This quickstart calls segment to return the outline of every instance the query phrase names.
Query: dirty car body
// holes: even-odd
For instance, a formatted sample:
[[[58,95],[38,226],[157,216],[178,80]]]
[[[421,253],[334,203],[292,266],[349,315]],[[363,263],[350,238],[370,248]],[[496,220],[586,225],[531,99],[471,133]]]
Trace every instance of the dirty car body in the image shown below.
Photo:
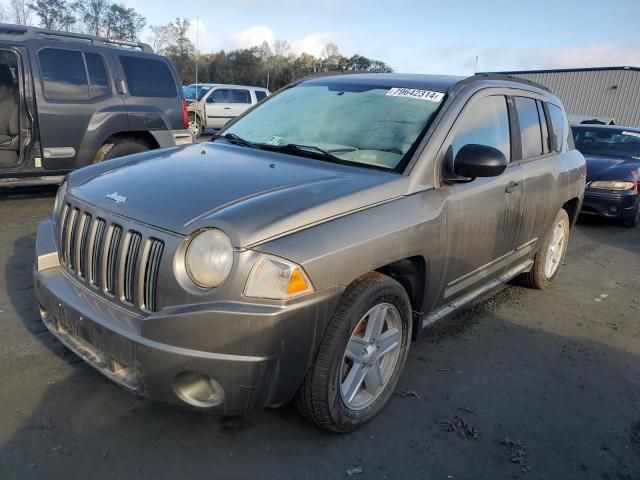
[[[580,207],[584,189],[585,164],[582,155],[569,147],[567,118],[558,99],[535,85],[498,76],[453,77],[421,75],[356,75],[312,78],[291,85],[230,124],[215,142],[134,155],[70,173],[58,196],[54,214],[42,222],[37,234],[36,291],[44,323],[55,336],[105,375],[135,393],[171,403],[227,413],[287,403],[301,390],[311,391],[320,376],[317,371],[340,318],[351,308],[344,300],[380,281],[385,315],[382,338],[400,330],[408,338],[503,282],[531,270],[559,211],[566,211],[572,223]],[[348,106],[392,102],[384,124],[346,135],[326,127],[331,121],[313,110],[317,140],[312,146],[299,120],[305,109],[288,101],[302,91],[307,102],[332,103],[347,117],[367,109]],[[349,420],[332,414],[323,422],[317,418],[322,405],[314,404],[312,418],[330,430],[347,431],[377,412],[388,396],[365,395],[373,377],[365,376],[359,391],[342,397]],[[227,273],[218,285],[210,288],[193,278],[200,265],[191,262],[188,252],[203,232],[229,245],[231,259],[221,254],[215,267]],[[470,145],[472,161],[492,152],[508,164],[491,177],[464,176],[456,165],[463,142]],[[376,393],[394,387],[390,367],[372,361],[383,342],[372,341],[363,352],[362,368],[380,368],[386,383]],[[286,120],[269,129],[267,120],[283,109],[291,119],[291,137],[279,132]],[[281,296],[268,278],[274,268],[286,282]],[[561,112],[562,123],[554,126],[548,111],[553,106]],[[352,340],[367,336],[355,318]],[[485,138],[506,153],[477,145]],[[483,115],[496,121],[487,129]],[[397,287],[395,297],[383,296]],[[402,299],[410,303],[405,315]]]

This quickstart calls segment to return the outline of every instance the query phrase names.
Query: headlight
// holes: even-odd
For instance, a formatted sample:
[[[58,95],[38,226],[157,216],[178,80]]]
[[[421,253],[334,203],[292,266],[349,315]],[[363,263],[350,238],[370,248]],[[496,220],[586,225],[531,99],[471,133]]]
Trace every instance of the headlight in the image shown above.
[[[68,182],[64,181],[59,188],[56,195],[53,210],[53,215],[56,219],[59,215],[67,192],[67,183]]]
[[[620,191],[628,190],[634,188],[634,182],[628,181],[592,181],[588,188],[601,190]]]
[[[278,257],[268,255],[264,255],[258,261],[252,270],[246,285],[244,294],[248,297],[275,299],[282,300],[313,291],[313,286],[305,273],[301,267],[293,263]]]
[[[233,246],[228,236],[221,231],[216,229],[209,229],[196,234],[191,240],[187,248],[185,255],[185,264],[187,273],[191,280],[197,285],[203,288],[213,288],[222,284],[227,278],[232,268],[233,262]]]

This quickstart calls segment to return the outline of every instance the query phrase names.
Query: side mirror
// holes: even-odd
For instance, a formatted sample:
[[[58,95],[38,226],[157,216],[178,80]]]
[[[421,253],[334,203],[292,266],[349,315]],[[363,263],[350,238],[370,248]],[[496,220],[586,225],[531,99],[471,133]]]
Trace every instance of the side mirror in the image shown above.
[[[459,176],[472,178],[479,177],[490,177],[497,176],[503,173],[507,166],[508,162],[504,154],[499,150],[490,146],[475,144],[467,144],[460,149],[457,154],[454,161],[454,173]]]

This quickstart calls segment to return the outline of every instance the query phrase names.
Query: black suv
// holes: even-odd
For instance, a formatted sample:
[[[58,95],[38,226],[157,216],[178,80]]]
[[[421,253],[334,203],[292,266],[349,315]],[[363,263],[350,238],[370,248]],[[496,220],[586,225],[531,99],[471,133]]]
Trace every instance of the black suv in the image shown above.
[[[187,130],[188,118],[178,75],[170,60],[154,54],[149,45],[77,34],[48,31],[31,27],[0,24],[0,185],[57,182],[64,173],[86,165],[142,151],[193,142]]]

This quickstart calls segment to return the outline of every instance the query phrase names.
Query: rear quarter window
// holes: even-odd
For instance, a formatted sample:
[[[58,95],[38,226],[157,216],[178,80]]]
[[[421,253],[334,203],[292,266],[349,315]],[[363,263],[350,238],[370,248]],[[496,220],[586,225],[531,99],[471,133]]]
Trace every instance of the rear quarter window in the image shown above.
[[[562,150],[563,140],[567,135],[567,131],[565,129],[565,119],[561,108],[560,108],[555,105],[547,103],[549,113],[551,122],[551,127],[553,131],[551,137],[551,142],[553,150],[558,152]]]
[[[158,97],[173,98],[177,96],[177,88],[172,74],[167,64],[160,60],[138,57],[121,55],[120,60],[124,70],[129,93],[131,96],[146,97]]]
[[[266,93],[267,92],[255,90],[257,91],[254,91],[256,98],[257,102],[259,102],[265,98],[267,97]]]

